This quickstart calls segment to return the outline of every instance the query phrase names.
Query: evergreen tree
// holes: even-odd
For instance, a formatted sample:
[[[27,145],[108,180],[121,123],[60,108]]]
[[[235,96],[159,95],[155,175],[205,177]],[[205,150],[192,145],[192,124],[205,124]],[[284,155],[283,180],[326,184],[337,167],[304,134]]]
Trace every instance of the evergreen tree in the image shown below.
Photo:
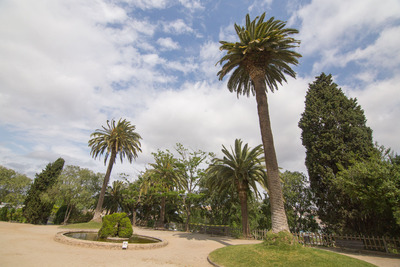
[[[355,230],[353,221],[358,219],[346,216],[347,211],[356,208],[347,195],[335,186],[333,182],[341,166],[345,169],[349,167],[352,162],[368,158],[369,154],[374,148],[372,137],[372,130],[366,126],[366,119],[364,113],[356,99],[347,98],[340,88],[332,80],[332,76],[322,73],[309,87],[305,102],[305,110],[298,125],[302,130],[302,142],[306,149],[306,164],[312,189],[315,195],[319,218],[334,231],[346,229],[350,231]]]
[[[44,200],[41,195],[44,193],[55,184],[59,175],[60,175],[64,165],[64,161],[61,157],[53,163],[49,163],[46,167],[41,173],[36,175],[34,182],[28,192],[27,198],[25,199],[23,213],[29,223],[38,224],[45,224],[51,212],[53,206],[53,202]]]

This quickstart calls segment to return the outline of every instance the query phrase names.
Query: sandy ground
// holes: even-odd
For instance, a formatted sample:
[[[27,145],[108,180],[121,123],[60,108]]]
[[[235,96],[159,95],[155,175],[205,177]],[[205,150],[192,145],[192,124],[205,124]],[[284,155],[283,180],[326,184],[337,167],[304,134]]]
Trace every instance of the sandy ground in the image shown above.
[[[207,235],[165,231],[157,231],[138,228],[134,229],[135,233],[153,236],[168,240],[169,244],[163,248],[147,250],[113,250],[78,247],[60,243],[54,241],[54,237],[57,232],[62,231],[56,226],[39,226],[35,225],[0,222],[0,266],[111,266],[211,266],[207,261],[207,257],[210,252],[218,248],[229,245],[258,243],[258,241],[233,239],[225,237],[215,237]],[[400,266],[400,259],[384,257],[377,257],[369,255],[352,255],[352,256],[372,263],[378,266]]]

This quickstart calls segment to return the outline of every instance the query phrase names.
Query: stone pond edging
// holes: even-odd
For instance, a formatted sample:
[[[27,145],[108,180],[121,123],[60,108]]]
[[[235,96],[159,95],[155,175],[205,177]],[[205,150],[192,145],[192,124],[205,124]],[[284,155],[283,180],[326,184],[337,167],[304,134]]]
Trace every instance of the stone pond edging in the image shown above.
[[[59,232],[55,235],[54,240],[61,243],[76,246],[92,248],[112,249],[117,250],[122,250],[122,243],[114,243],[94,241],[82,240],[70,237],[65,236],[64,234],[69,233],[86,233],[88,232],[97,234],[98,230],[73,230],[67,230]],[[141,236],[156,239],[162,242],[155,243],[141,244],[129,243],[127,249],[128,250],[154,249],[165,247],[168,243],[168,241],[159,238],[141,235]]]

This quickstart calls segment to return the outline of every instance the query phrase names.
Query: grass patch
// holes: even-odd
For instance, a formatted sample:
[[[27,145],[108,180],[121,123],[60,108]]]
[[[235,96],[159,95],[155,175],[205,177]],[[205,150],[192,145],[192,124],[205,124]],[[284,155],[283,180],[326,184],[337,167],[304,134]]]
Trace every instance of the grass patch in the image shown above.
[[[61,226],[60,227],[60,228],[67,229],[100,229],[102,225],[102,223],[100,222],[95,222],[89,221],[91,222],[83,223],[72,224]]]
[[[350,266],[354,267],[361,266],[374,266],[372,264],[346,256],[327,251],[304,247],[280,248],[275,246],[271,246],[261,243],[262,244],[250,245],[245,245],[229,246],[218,249],[212,252],[209,257],[212,261],[219,265],[227,267],[232,266],[250,266],[254,267],[261,266],[311,266]]]

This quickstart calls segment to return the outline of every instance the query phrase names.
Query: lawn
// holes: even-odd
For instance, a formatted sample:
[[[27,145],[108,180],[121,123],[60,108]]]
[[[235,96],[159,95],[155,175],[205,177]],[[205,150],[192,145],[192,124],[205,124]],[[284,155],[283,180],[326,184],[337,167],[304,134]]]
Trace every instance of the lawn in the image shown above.
[[[280,248],[275,246],[270,246],[260,243],[262,244],[250,245],[245,245],[229,246],[218,249],[212,252],[209,256],[210,260],[219,265],[227,267],[232,266],[249,266],[253,267],[262,266],[323,266],[350,266],[354,267],[361,266],[376,266],[369,263],[356,259],[331,252],[301,246],[293,248],[288,247],[284,248]]]

